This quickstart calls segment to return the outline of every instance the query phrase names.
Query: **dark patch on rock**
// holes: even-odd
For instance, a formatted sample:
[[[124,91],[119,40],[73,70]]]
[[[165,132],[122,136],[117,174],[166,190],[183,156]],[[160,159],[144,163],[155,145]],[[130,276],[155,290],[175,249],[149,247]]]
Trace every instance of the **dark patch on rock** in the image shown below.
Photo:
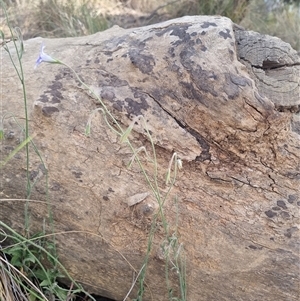
[[[195,51],[194,49],[190,49],[186,47],[179,53],[179,55],[181,64],[189,71],[190,68],[191,70],[193,66],[192,57],[194,55]]]
[[[181,39],[183,39],[186,34],[186,30],[193,24],[188,24],[184,25],[171,25],[166,28],[162,30],[158,30],[160,31],[156,33],[156,36],[160,37],[164,35],[169,32],[171,32],[170,36],[171,35],[177,36]]]
[[[230,81],[235,84],[239,86],[247,86],[245,85],[251,86],[251,82],[248,78],[241,76],[236,75],[232,73],[228,73],[230,77]]]
[[[52,99],[49,103],[55,104],[58,103],[62,102],[59,100],[63,98],[63,97],[61,93],[57,91],[53,91],[52,98]]]
[[[176,56],[175,55],[174,51],[175,51],[174,47],[170,47],[168,51],[168,52],[172,58]]]
[[[174,42],[172,42],[172,44],[174,47],[178,47],[179,45],[184,44],[185,46],[185,48],[192,48],[195,44],[196,43],[192,40],[186,40],[184,43],[183,40],[178,40]]]
[[[158,36],[161,36],[169,32],[171,36],[176,36],[179,38],[178,40],[171,43],[173,45],[171,46],[177,47],[182,44],[186,45],[187,48],[187,46],[192,47],[195,43],[191,38],[191,36],[195,36],[198,34],[194,32],[195,33],[189,34],[187,31],[191,24],[185,24],[187,25],[183,25],[177,26],[179,25],[174,25],[170,26],[163,30],[155,34]]]
[[[108,58],[106,62],[108,63],[114,60],[111,58],[109,60]]]
[[[55,81],[59,81],[64,78],[67,73],[69,75],[70,74],[68,69],[64,69],[66,70],[61,74],[61,73],[55,75]]]
[[[281,207],[283,209],[288,209],[284,201],[282,200],[278,200],[277,202],[277,206]]]
[[[280,214],[280,216],[284,219],[289,219],[290,218],[290,214],[289,213],[285,211],[281,211]]]
[[[289,237],[287,238],[291,238],[294,232],[298,231],[299,229],[296,227],[290,227],[292,228],[288,228],[284,234],[284,236]]]
[[[111,57],[113,53],[112,51],[104,51],[103,54],[107,56]]]
[[[53,113],[58,112],[59,112],[59,109],[55,107],[43,107],[42,110],[43,115],[47,117],[50,117]]]
[[[177,73],[180,69],[180,67],[174,63],[174,65],[173,63],[170,69],[172,72],[176,72]]]
[[[203,151],[208,152],[210,150],[210,146],[207,142],[203,136],[202,136],[196,131],[192,129],[187,130],[189,131],[192,136],[194,136],[201,147]]]
[[[145,40],[133,40],[130,44],[132,47],[133,48],[135,47],[142,51],[145,48],[147,39]]]
[[[97,57],[96,59],[95,57],[94,63],[96,64],[100,63],[100,59]]]
[[[34,170],[33,169],[30,173],[30,177],[29,175],[31,181],[32,181],[37,177],[38,173],[38,171]]]
[[[270,218],[272,218],[276,216],[277,214],[278,213],[271,211],[273,210],[267,210],[269,211],[265,211],[265,214]]]
[[[260,246],[258,247],[254,245],[250,245],[247,247],[253,250],[260,250],[263,248]]]
[[[205,52],[207,49],[207,47],[203,45],[202,45],[200,49],[201,49],[201,51]]]
[[[149,77],[144,77],[146,78],[136,80],[139,82],[144,83],[145,83],[149,81]]]
[[[105,41],[103,41],[103,44],[106,45],[106,50],[105,55],[112,55],[113,52],[118,50],[122,48],[122,44],[127,44],[130,39],[131,39],[128,34],[127,35],[111,37],[111,38]],[[113,50],[113,51],[111,50],[112,48]]]
[[[290,178],[291,179],[295,179],[299,180],[300,178],[300,173],[296,172],[288,172],[284,175]]]
[[[149,107],[144,94],[138,91],[135,91],[134,94],[134,98],[138,99],[139,101],[134,100],[130,98],[125,98],[125,103],[126,101],[125,108],[128,115],[129,116],[134,115],[132,116],[137,116],[142,114],[142,110],[146,111]]]
[[[179,83],[182,88],[182,95],[186,98],[195,100],[201,103],[205,106],[208,107],[208,105],[200,91],[197,91],[192,83],[183,82],[179,82]]]
[[[218,34],[224,38],[224,39],[231,38],[232,38],[231,33],[230,35],[230,30],[229,29],[225,29],[225,31],[218,32],[220,33]]]
[[[209,160],[211,160],[211,155],[207,150],[203,150],[200,155],[195,158],[195,161],[198,161],[203,162],[207,160],[211,161]]]
[[[205,70],[199,65],[194,62],[192,58],[196,51],[195,49],[189,47],[182,50],[179,55],[181,64],[182,64],[189,74],[190,74],[192,82],[194,82],[197,88],[201,91],[207,92],[216,97],[218,96],[217,92],[214,89],[214,81],[218,79],[214,72],[215,71],[211,71]]]
[[[113,107],[113,108],[120,112],[124,111],[123,110],[123,108],[124,102],[123,102],[119,100],[115,101],[114,100]]]
[[[128,82],[126,80],[122,80],[119,78],[115,76],[113,76],[112,79],[112,85],[113,87],[117,87],[128,86]]]
[[[182,104],[182,99],[178,97],[177,99],[177,95],[174,92],[166,89],[158,88],[155,87],[151,92],[151,97],[157,102],[163,106],[166,100],[166,96],[172,98],[176,98],[179,104]],[[154,109],[152,113],[156,116],[161,117],[160,115],[161,115],[160,111],[156,109]],[[173,118],[177,121],[175,117],[173,115]],[[148,119],[147,122],[149,122]]]
[[[272,207],[272,210],[278,211],[282,210],[278,207],[276,207],[278,206]]]
[[[72,173],[76,178],[80,178],[82,176],[82,172],[78,172],[74,171]]]
[[[103,196],[103,200],[108,201],[109,201],[109,197],[107,196]]]
[[[145,46],[146,42],[147,42],[153,39],[153,37],[151,36],[149,37],[144,40],[143,41]]]
[[[298,198],[299,197],[295,194],[293,195],[289,195],[288,198],[288,202],[292,204],[293,202],[294,204],[294,200],[295,202]]]
[[[56,80],[54,81],[53,81],[51,85],[48,87],[51,89],[50,92],[53,91],[57,91],[62,89],[62,83],[60,81]]]
[[[155,67],[155,62],[154,58],[151,54],[145,55],[147,54],[142,54],[140,50],[136,49],[130,49],[128,55],[129,53],[129,57],[132,64],[137,68],[144,74],[148,74],[151,72],[152,72],[154,65]]]
[[[193,91],[195,90],[192,83],[184,82],[179,82],[179,83],[182,88],[182,94],[184,98],[190,99],[194,99],[194,95]],[[200,98],[198,99],[202,98],[200,94],[200,92],[197,96],[199,96],[195,99]]]
[[[104,78],[104,80],[99,82],[99,86],[101,87],[105,86],[114,87],[119,87],[128,86],[128,82],[126,80],[122,80],[116,76],[115,75],[107,74],[106,75],[102,75]]]
[[[112,102],[113,100],[114,102],[115,96],[115,95],[113,91],[108,87],[109,88],[104,88],[101,92],[101,98],[105,99]]]
[[[201,35],[205,35],[207,32],[206,31],[202,31],[201,34]]]
[[[48,95],[44,94],[43,94],[39,97],[38,101],[43,102],[44,103],[49,102],[49,98]]]
[[[225,76],[226,81],[225,79],[224,91],[227,95],[229,99],[234,99],[239,96],[239,90],[237,84],[236,84],[232,81],[233,75],[229,73],[226,73]]]
[[[13,148],[15,147],[11,146],[6,145],[5,147],[4,145],[4,149],[8,151],[9,152],[13,151],[15,149]]]
[[[300,201],[299,202],[298,200],[297,205],[300,206]]]
[[[55,182],[53,182],[50,188],[52,191],[59,191],[61,189],[61,185],[59,183]]]
[[[203,22],[203,24],[201,26],[201,28],[209,28],[210,26],[217,27],[217,24],[213,22],[208,22],[207,21]]]
[[[228,53],[229,51],[231,61],[235,60],[234,59],[234,51],[232,49],[228,49]]]
[[[214,71],[210,71],[202,69],[202,67],[198,65],[196,65],[192,71],[191,69],[191,77],[193,81],[196,85],[196,87],[202,91],[207,92],[216,97],[218,96],[218,94],[214,89],[214,81],[218,80],[216,75],[215,75]]]
[[[48,86],[49,90],[45,91],[45,93],[47,93],[51,95],[51,101],[47,101],[50,103],[60,103],[63,98],[61,91],[63,87],[61,82],[57,80],[54,80],[51,85]]]

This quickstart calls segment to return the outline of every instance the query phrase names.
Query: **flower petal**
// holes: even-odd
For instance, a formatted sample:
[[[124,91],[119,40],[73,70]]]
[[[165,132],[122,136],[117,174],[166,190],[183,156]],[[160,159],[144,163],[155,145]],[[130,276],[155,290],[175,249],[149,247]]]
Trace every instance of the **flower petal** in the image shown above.
[[[58,60],[54,59],[50,56],[45,53],[44,51],[45,45],[42,43],[38,59],[36,61],[35,68],[34,66],[35,70],[38,66],[39,65],[43,62],[52,63],[60,63],[58,64],[62,63]]]

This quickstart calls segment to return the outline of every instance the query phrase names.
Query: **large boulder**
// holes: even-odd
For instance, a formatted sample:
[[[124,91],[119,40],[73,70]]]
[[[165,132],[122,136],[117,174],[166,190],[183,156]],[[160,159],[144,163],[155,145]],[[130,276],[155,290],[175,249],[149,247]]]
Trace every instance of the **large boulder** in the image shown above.
[[[277,301],[296,300],[299,295],[299,177],[299,132],[299,80],[300,62],[299,55],[287,44],[277,38],[246,31],[232,23],[229,18],[215,16],[198,16],[177,19],[141,28],[127,29],[116,27],[90,36],[61,39],[47,39],[37,38],[25,41],[25,52],[22,59],[26,80],[30,133],[34,135],[34,142],[46,165],[46,171],[39,157],[30,145],[30,175],[33,186],[29,204],[32,231],[41,227],[51,205],[60,259],[72,276],[92,292],[122,301],[132,285],[133,273],[137,274],[143,265],[152,223],[155,218],[156,228],[147,270],[144,300],[167,300],[168,293],[165,278],[166,259],[162,246],[166,246],[166,235],[160,214],[156,219],[157,201],[137,163],[127,168],[133,152],[107,125],[100,110],[93,116],[90,137],[84,135],[86,123],[94,110],[100,107],[98,101],[76,78],[70,69],[62,65],[40,65],[37,69],[33,68],[43,41],[47,53],[71,66],[103,101],[124,129],[138,116],[145,116],[136,120],[130,139],[136,149],[143,146],[154,156],[146,129],[150,132],[155,147],[158,170],[157,183],[162,197],[170,187],[165,184],[165,174],[174,151],[183,161],[183,169],[178,172],[177,181],[163,207],[170,237],[174,232],[181,247],[177,253],[186,259],[187,300],[210,300]],[[24,109],[21,87],[7,54],[2,48],[1,102],[5,135],[1,152],[3,157],[18,145],[22,131],[17,123],[24,124]],[[23,229],[26,175],[25,153],[21,151],[2,170],[0,219],[17,229]],[[141,160],[151,181],[155,175],[154,164],[141,154]],[[178,279],[174,270],[170,270],[170,282],[176,296]],[[138,290],[136,285],[130,296],[135,298]],[[172,256],[168,264],[172,268]]]

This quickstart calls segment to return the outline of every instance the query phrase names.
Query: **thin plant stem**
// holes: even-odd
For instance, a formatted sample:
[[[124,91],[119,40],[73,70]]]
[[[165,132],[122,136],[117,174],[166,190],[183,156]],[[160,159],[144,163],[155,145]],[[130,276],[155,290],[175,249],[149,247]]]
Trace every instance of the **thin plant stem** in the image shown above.
[[[5,17],[11,34],[13,43],[17,56],[17,61],[19,66],[19,70],[16,65],[6,44],[5,46],[8,53],[10,57],[12,63],[21,83],[22,87],[24,105],[25,121],[25,140],[29,139],[29,127],[27,101],[25,78],[23,70],[22,60],[21,62],[24,47],[23,44],[23,40],[19,35],[20,49],[18,49],[15,39],[15,35],[10,25],[8,16],[5,7],[2,2],[4,10]],[[26,198],[30,198],[31,191],[30,174],[29,167],[30,163],[29,146],[27,142],[25,146],[26,154],[26,177],[27,181],[26,188]],[[25,230],[29,236],[28,230],[29,232],[28,213],[28,201],[25,205]]]

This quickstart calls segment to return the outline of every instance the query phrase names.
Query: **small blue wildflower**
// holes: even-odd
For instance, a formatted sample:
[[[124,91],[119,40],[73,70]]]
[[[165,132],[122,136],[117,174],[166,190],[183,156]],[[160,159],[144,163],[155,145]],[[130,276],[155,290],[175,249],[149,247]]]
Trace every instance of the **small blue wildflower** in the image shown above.
[[[38,66],[39,65],[43,62],[58,64],[60,64],[62,63],[58,60],[54,59],[50,56],[45,53],[44,52],[45,45],[42,43],[38,59],[37,60],[34,68],[35,70]]]

